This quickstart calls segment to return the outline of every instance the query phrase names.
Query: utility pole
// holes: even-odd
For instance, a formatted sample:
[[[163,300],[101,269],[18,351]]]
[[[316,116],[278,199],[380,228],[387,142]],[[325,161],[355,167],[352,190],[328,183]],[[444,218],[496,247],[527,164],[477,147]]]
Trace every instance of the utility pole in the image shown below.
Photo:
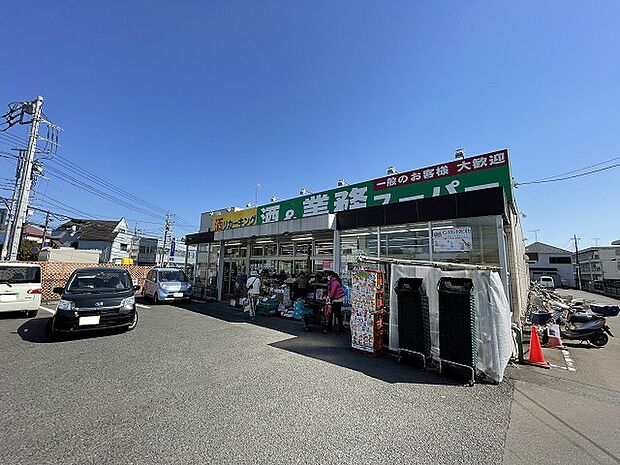
[[[576,260],[577,274],[578,286],[580,290],[582,289],[581,274],[579,258],[578,241],[576,234],[575,234],[573,238],[574,240],[575,250]]]
[[[45,247],[45,243],[47,238],[47,229],[49,224],[50,218],[50,211],[46,211],[45,221],[44,226],[42,241],[41,249],[43,249]]]
[[[12,228],[11,231],[7,231],[8,245],[5,259],[10,260],[16,260],[19,248],[23,225],[27,215],[32,179],[32,171],[40,122],[42,112],[43,98],[39,95],[33,102],[29,102],[29,106],[25,111],[32,114],[32,118],[27,150],[26,151],[20,175],[16,206],[13,216]]]
[[[168,212],[165,217],[163,245],[161,253],[160,266],[164,266],[164,260],[166,253],[166,248],[168,236],[171,230],[171,214]]]

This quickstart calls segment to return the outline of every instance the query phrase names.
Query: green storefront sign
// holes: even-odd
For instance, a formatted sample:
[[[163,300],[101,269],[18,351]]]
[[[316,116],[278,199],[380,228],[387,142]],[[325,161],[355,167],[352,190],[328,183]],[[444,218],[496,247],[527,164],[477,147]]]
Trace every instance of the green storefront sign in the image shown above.
[[[259,206],[257,223],[260,224],[295,219],[373,206],[452,194],[493,187],[502,186],[508,201],[512,201],[512,189],[507,150],[502,150],[420,169],[391,175],[381,178],[265,205]]]

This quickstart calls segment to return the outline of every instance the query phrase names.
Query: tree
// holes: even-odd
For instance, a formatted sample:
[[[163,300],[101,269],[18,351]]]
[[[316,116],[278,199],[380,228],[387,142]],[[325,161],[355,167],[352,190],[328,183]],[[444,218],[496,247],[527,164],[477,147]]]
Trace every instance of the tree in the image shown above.
[[[23,261],[36,261],[38,257],[38,253],[33,254],[32,249],[36,247],[39,250],[40,246],[37,242],[29,240],[21,240],[20,246],[18,250],[17,259]]]

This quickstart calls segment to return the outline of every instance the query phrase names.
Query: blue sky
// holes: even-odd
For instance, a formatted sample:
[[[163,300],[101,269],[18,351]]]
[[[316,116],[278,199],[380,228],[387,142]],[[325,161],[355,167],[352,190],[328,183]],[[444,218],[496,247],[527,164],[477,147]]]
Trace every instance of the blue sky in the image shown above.
[[[219,1],[150,2],[15,2],[4,6],[0,24],[4,39],[0,80],[0,105],[44,95],[46,114],[63,127],[61,154],[78,164],[197,225],[199,212],[254,200],[253,184],[262,184],[259,202],[266,203],[273,194],[281,198],[294,196],[302,186],[314,191],[334,187],[339,177],[356,182],[383,175],[388,164],[404,170],[451,160],[455,148],[464,147],[468,155],[508,147],[517,182],[540,178],[620,156],[620,4],[616,2],[553,2]],[[577,180],[518,188],[517,201],[527,216],[524,223],[525,235],[533,240],[531,230],[540,228],[539,239],[566,248],[573,233],[580,235],[582,247],[620,238],[620,168]],[[141,228],[158,231],[158,215],[132,212],[51,176],[38,186],[37,200],[44,206],[48,197],[96,215],[128,217]],[[0,158],[0,178],[12,178],[14,165]],[[11,148],[0,140],[0,151]],[[13,132],[23,137],[23,127]]]

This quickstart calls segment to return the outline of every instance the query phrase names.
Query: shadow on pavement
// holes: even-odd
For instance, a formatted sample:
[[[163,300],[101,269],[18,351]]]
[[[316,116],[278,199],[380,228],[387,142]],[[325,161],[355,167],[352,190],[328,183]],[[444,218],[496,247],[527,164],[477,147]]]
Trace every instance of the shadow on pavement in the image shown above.
[[[88,339],[107,336],[123,332],[123,329],[104,329],[80,333],[61,335],[53,339],[50,338],[47,326],[52,316],[44,318],[36,318],[30,319],[22,324],[17,330],[17,334],[25,341],[36,343],[57,343],[72,340]]]
[[[270,317],[258,316],[252,320],[242,311],[220,303],[193,303],[189,304],[174,304],[175,307],[216,318],[231,323],[245,323],[262,327],[288,334],[294,337],[270,344],[270,346],[343,367],[389,383],[408,383],[450,385],[461,386],[463,382],[439,374],[433,371],[427,371],[404,363],[399,363],[395,357],[384,354],[379,356],[373,356],[352,351],[350,344],[350,336],[348,330],[343,334],[331,333],[323,334],[318,330],[305,332],[301,321],[282,318],[274,316]]]

